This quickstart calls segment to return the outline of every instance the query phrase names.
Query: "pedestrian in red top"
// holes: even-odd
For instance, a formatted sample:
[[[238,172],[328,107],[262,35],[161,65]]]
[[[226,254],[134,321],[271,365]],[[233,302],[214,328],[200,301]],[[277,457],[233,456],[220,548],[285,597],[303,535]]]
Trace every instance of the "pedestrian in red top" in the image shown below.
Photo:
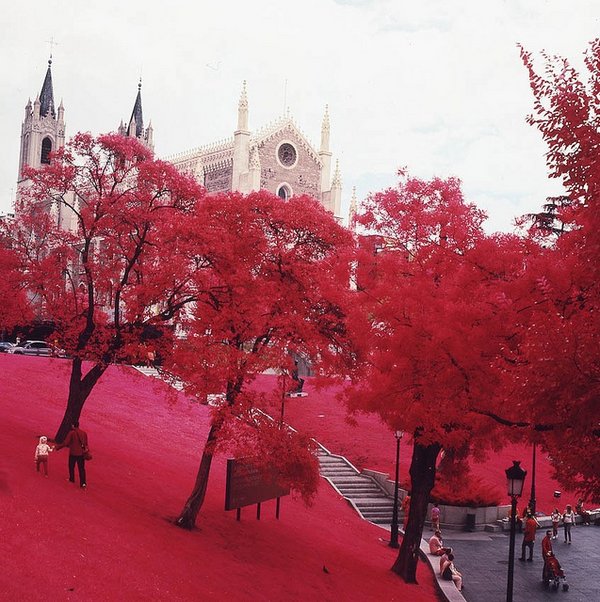
[[[434,504],[431,510],[431,517],[432,529],[437,532],[440,528],[440,509],[437,503],[434,503]]]
[[[519,559],[521,561],[525,561],[526,548],[529,548],[529,557],[526,559],[531,563],[533,560],[533,553],[536,531],[539,524],[530,512],[527,516],[524,527],[524,533],[522,545],[522,553]]]
[[[74,420],[71,431],[67,435],[64,441],[56,446],[56,451],[67,446],[69,449],[69,458],[68,462],[69,474],[69,482],[75,482],[75,464],[78,468],[79,478],[81,488],[86,488],[86,480],[85,461],[86,457],[89,453],[88,441],[88,437],[86,432],[79,428],[79,422]]]
[[[402,503],[402,509],[404,517],[403,518],[403,525],[405,531],[407,527],[407,526],[410,508],[410,502],[411,498],[409,493],[403,498]]]
[[[553,556],[552,539],[552,531],[547,529],[545,537],[542,540],[541,544],[542,550],[542,555],[545,560],[548,556]]]

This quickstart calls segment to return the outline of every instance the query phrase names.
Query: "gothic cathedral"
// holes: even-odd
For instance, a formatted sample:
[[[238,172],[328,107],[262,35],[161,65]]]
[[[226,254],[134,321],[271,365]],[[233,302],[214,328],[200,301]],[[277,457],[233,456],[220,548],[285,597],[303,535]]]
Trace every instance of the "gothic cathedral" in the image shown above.
[[[293,195],[307,194],[317,199],[340,220],[341,218],[341,181],[338,165],[332,174],[332,154],[329,147],[330,130],[329,115],[326,107],[322,124],[320,149],[316,150],[289,116],[281,118],[273,124],[253,133],[248,128],[248,101],[245,81],[238,106],[237,128],[230,139],[221,142],[209,144],[165,158],[182,171],[193,174],[209,193],[230,190],[245,193],[265,188],[285,200]],[[21,175],[24,166],[38,168],[49,161],[49,153],[65,144],[64,106],[55,109],[50,58],[41,91],[33,103],[27,102],[22,129],[17,194],[27,183]],[[140,82],[131,117],[126,126],[122,121],[117,130],[121,135],[134,136],[150,147],[154,148],[152,124],[144,127]],[[58,222],[62,223],[66,216],[56,215]]]

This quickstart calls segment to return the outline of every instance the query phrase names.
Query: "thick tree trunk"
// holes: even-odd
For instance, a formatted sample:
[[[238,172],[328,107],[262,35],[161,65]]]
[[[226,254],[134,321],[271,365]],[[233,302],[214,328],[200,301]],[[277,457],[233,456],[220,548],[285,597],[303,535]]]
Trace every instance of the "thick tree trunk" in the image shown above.
[[[203,504],[205,497],[213,455],[214,445],[216,441],[218,430],[218,426],[213,424],[210,429],[205,446],[195,482],[194,488],[175,523],[179,527],[190,530],[194,528],[197,516]]]
[[[411,494],[408,523],[397,558],[391,570],[399,575],[408,583],[417,583],[416,574],[423,528],[425,523],[430,495],[435,483],[436,461],[441,448],[437,443],[425,446],[418,443],[418,437],[416,437],[414,445],[410,470],[411,480]]]
[[[214,450],[221,424],[218,418],[217,421],[212,423],[203,452],[194,487],[175,523],[179,527],[190,530],[194,528],[197,517],[204,501],[205,497]],[[244,381],[243,374],[239,374],[235,381],[228,380],[226,387],[226,398],[228,406],[233,406],[237,397],[241,390]]]
[[[75,358],[72,363],[72,367],[69,386],[69,391],[67,405],[63,418],[55,437],[56,442],[62,443],[70,429],[73,422],[79,420],[83,406],[90,394],[93,388],[106,369],[107,365],[96,364],[92,368],[86,375],[82,377],[82,362],[80,358]]]

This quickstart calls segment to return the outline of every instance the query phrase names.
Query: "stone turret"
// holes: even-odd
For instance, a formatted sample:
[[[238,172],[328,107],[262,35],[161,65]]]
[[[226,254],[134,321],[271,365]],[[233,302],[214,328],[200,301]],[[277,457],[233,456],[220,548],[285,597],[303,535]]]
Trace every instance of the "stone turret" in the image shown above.
[[[332,154],[329,149],[330,137],[330,125],[328,109],[328,105],[326,105],[321,130],[321,144],[319,152],[319,156],[322,164],[321,175],[321,190],[326,191],[330,189],[331,167],[331,162]]]
[[[232,167],[232,190],[236,191],[245,192],[249,192],[249,184],[248,180],[249,176],[250,142],[250,132],[248,129],[248,103],[246,87],[246,82],[244,80],[238,106],[238,116],[237,129],[234,133],[233,164]]]

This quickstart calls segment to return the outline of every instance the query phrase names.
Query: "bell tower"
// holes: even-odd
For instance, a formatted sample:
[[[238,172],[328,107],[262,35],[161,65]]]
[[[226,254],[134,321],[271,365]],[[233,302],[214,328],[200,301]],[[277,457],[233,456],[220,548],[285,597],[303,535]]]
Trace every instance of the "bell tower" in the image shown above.
[[[55,107],[51,69],[52,61],[51,55],[41,90],[32,104],[30,99],[25,108],[24,120],[22,124],[18,180],[18,185],[24,181],[22,173],[25,166],[37,168],[50,163],[49,154],[64,146],[65,137],[64,109],[62,100],[58,108]]]

